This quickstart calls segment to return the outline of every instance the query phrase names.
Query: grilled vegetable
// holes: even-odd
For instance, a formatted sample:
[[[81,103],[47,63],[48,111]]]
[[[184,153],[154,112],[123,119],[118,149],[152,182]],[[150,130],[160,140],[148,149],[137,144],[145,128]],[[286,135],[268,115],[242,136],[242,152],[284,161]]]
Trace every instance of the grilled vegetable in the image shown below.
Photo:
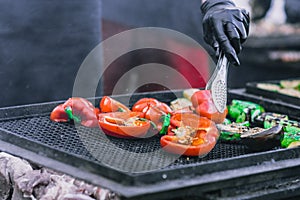
[[[288,128],[289,130],[291,127],[295,127],[300,128],[300,123],[297,121],[292,120],[288,120],[285,118],[275,118],[267,116],[266,117],[263,124],[264,126],[264,128],[269,128],[279,124],[282,125],[285,132],[289,132]]]
[[[99,109],[96,108],[86,99],[78,97],[72,97],[74,98],[70,98],[63,104],[59,105],[51,112],[50,117],[51,120],[57,122],[65,122],[73,120],[75,122],[87,127],[97,127],[98,125],[97,114],[99,113]]]
[[[270,83],[259,83],[255,86],[258,88],[265,90],[276,92],[278,92],[281,88],[279,85]]]
[[[143,116],[143,113],[137,112],[112,112],[110,113],[101,113],[98,115],[99,121],[99,125],[105,134],[110,135],[115,137],[126,138],[137,138],[144,137],[147,133],[151,125],[150,126],[150,121],[149,121],[140,117]]]
[[[249,131],[242,134],[241,135],[241,142],[249,147],[251,150],[256,151],[260,151],[269,150],[275,147],[276,147],[280,146],[280,142],[282,137],[283,137],[282,126],[278,125],[268,129],[265,129],[257,127],[249,129]]]
[[[173,115],[179,113],[179,114],[182,113],[195,113],[195,110],[193,106],[187,106],[189,107],[185,107],[181,109],[173,111],[172,114]]]
[[[196,113],[197,113],[201,116],[206,117],[211,120],[218,124],[222,123],[225,119],[228,112],[227,108],[226,107],[223,113],[218,112],[212,100],[208,100],[210,101],[205,101],[198,106],[196,108]]]
[[[171,101],[170,106],[170,108],[174,111],[181,110],[188,107],[192,106],[192,102],[185,98],[178,98],[178,99]]]
[[[288,148],[290,145],[294,147],[297,146],[297,143],[300,142],[300,124],[298,121],[290,120],[289,121],[288,116],[280,114],[272,113],[263,113],[262,115],[256,118],[256,120],[263,123],[264,128],[271,128],[277,126],[282,126],[283,132],[283,136],[281,139],[281,147]]]
[[[253,122],[255,118],[264,112],[265,112],[265,109],[261,106],[258,104],[251,102],[239,100],[232,100],[231,105],[228,106],[228,113],[229,117],[236,121],[234,122],[240,123],[242,122],[249,121],[250,123]]]
[[[132,108],[132,111],[137,112],[141,112],[146,113],[149,108],[152,107],[156,107],[160,109],[162,111],[167,114],[172,112],[171,108],[166,104],[157,100],[153,98],[142,98],[135,103]]]
[[[222,124],[218,124],[217,126],[220,132],[220,140],[228,142],[236,142],[247,145],[250,149],[255,151],[268,150],[277,146],[280,146],[280,140],[282,136],[282,127],[279,125],[266,129],[258,127],[250,127],[250,123],[247,121],[243,123]]]
[[[294,97],[300,98],[300,90],[298,90],[290,88],[285,88],[278,91],[278,92],[282,94]]]
[[[259,115],[254,119],[255,123],[259,124],[259,125],[263,126],[265,122],[270,122],[274,121],[278,122],[282,120],[288,120],[288,116],[286,115],[276,113],[266,112],[265,112],[260,115]],[[272,126],[266,125],[265,124],[264,128],[269,128]]]
[[[299,90],[300,88],[300,80],[284,80],[280,81],[280,86],[283,88],[291,88]]]
[[[196,92],[192,95],[191,99],[193,106],[196,107],[202,103],[206,101],[208,101],[212,99],[211,92],[210,90],[201,90]]]
[[[220,140],[225,141],[235,142],[240,141],[241,137],[242,134],[247,132],[250,130],[248,121],[247,121],[243,123],[238,123],[222,124],[218,124],[217,127],[219,129],[220,133]]]
[[[295,142],[291,142],[287,147],[288,148],[295,148],[300,146],[300,141],[293,141]]]
[[[164,112],[158,107],[154,106],[150,106],[148,110],[144,113],[144,117],[149,120],[154,124],[156,129],[158,130],[160,134],[166,134],[169,126],[170,124],[170,118],[171,116],[169,112],[168,114]]]
[[[130,110],[129,108],[120,102],[108,96],[105,96],[101,99],[100,104],[100,108],[101,112],[129,112]]]
[[[261,83],[257,84],[257,86],[258,88],[266,90],[280,93],[286,95],[300,98],[300,80],[281,80],[279,84],[271,83]]]
[[[66,114],[65,109],[63,105],[64,104],[59,104],[61,105],[56,106],[52,111],[50,115],[50,119],[53,121],[58,122],[67,122],[69,121],[69,117],[67,113]]]
[[[160,134],[166,134],[167,132],[168,127],[170,123],[170,115],[172,112],[171,108],[168,105],[153,98],[142,98],[133,105],[132,110],[132,111],[137,112],[141,112],[145,115],[143,117],[147,119],[152,121],[156,126],[156,127]]]
[[[291,126],[285,126],[284,129],[284,135],[281,141],[281,146],[284,147],[290,147],[288,146],[295,142],[299,142],[300,140],[300,128]]]
[[[173,115],[172,116],[170,122],[172,126],[176,127],[185,126],[189,126],[199,128],[197,127],[206,128],[210,127],[213,122],[204,117],[201,117],[196,114],[188,113],[178,113]]]
[[[216,143],[219,136],[218,130],[213,122],[206,118],[198,116],[194,114],[186,113],[184,114],[178,114],[174,117],[173,115],[171,119],[171,123],[175,128],[169,131],[168,135],[161,137],[160,142],[163,149],[168,152],[181,155],[192,156],[204,156],[208,154],[214,147]]]
[[[227,107],[223,113],[219,113],[216,108],[212,100],[211,93],[211,91],[209,90],[201,90],[194,93],[191,98],[192,102],[193,105],[197,113],[201,116],[207,117],[207,118],[212,120],[213,121],[218,124],[223,122],[227,114]]]

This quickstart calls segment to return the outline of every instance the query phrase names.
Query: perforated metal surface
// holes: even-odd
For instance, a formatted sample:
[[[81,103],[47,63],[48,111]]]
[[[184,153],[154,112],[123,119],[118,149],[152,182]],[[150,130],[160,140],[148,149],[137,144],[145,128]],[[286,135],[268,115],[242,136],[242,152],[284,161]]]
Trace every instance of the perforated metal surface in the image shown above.
[[[0,122],[0,127],[4,129],[34,142],[42,143],[65,153],[79,156],[83,158],[121,171],[130,172],[139,172],[161,168],[174,168],[187,165],[204,163],[207,161],[234,157],[246,154],[247,152],[245,146],[234,144],[226,144],[218,143],[213,150],[206,156],[202,158],[182,156],[178,158],[164,152],[161,149],[158,136],[142,139],[124,139],[109,137],[105,135],[97,128],[87,128],[80,126],[76,126],[69,123],[56,123],[49,120],[49,115],[40,116],[10,120]]]
[[[219,112],[224,112],[224,111],[226,107],[227,97],[227,83],[223,80],[218,80],[214,82],[213,81],[212,88],[212,95],[214,102],[214,103],[216,107]]]

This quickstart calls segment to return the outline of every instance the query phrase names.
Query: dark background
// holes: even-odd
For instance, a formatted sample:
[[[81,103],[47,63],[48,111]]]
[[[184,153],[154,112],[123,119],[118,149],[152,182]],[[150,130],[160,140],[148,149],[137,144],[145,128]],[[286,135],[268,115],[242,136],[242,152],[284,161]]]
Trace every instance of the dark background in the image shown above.
[[[86,56],[101,40],[101,1],[95,0],[81,1],[83,0],[42,0],[20,0],[16,1],[6,0],[0,0],[0,87],[1,91],[0,102],[1,107],[5,106],[25,104],[65,99],[72,95],[73,83],[78,69],[81,63]]]
[[[148,0],[62,0],[20,0],[16,1],[6,0],[0,0],[0,87],[1,91],[0,102],[0,107],[68,99],[72,94],[73,84],[78,69],[84,59],[93,48],[103,40],[119,32],[132,28],[150,26],[168,28],[184,33],[200,43],[211,53],[211,49],[203,42],[200,7],[200,0],[187,0],[183,1],[165,0],[152,1]],[[230,67],[228,81],[229,87],[244,87],[246,82],[251,81],[268,80],[300,76],[298,62],[289,63],[270,59],[268,51],[277,50],[290,50],[299,51],[299,37],[285,45],[275,45],[279,41],[285,41],[286,37],[268,42],[267,38],[258,43],[252,44],[255,39],[247,41],[240,56],[242,65],[238,67]],[[98,95],[110,94],[115,81],[130,68],[140,64],[151,62],[157,62],[170,65],[184,72],[189,73],[189,67],[184,60],[176,59],[165,53],[137,52],[121,58],[105,73],[104,82],[99,86]],[[164,88],[158,86],[152,87],[147,86],[139,91],[147,91]],[[201,80],[195,87],[203,85],[203,80]],[[268,46],[269,42],[274,45]]]

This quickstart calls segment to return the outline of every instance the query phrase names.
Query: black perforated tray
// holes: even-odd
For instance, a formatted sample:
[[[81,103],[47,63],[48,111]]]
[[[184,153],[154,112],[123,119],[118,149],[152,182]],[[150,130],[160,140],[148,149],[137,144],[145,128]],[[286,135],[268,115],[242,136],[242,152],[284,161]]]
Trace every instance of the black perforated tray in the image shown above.
[[[97,128],[92,129],[65,123],[56,123],[49,120],[49,115],[53,108],[64,101],[4,108],[0,109],[0,150],[22,157],[30,161],[74,176],[87,181],[110,189],[120,194],[123,198],[136,199],[150,199],[191,196],[196,197],[217,194],[221,191],[229,190],[233,187],[245,187],[244,182],[254,185],[259,182],[273,180],[272,185],[278,179],[300,175],[300,169],[292,173],[287,170],[300,168],[300,149],[280,149],[263,152],[252,153],[244,145],[219,143],[208,155],[202,158],[183,156],[179,157],[160,151],[159,136],[144,139],[120,139],[106,136]],[[146,93],[135,94],[130,97],[130,104],[143,97],[153,97],[167,103],[181,95],[182,91]],[[122,102],[129,97],[126,95],[112,97]],[[229,94],[230,98],[234,98],[234,95]],[[100,98],[94,100],[99,103]]]

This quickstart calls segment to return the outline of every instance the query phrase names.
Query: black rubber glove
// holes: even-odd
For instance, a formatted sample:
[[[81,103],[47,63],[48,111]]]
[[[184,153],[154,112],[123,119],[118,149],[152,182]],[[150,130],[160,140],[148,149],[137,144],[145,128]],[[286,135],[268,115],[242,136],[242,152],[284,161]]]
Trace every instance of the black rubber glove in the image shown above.
[[[203,15],[203,26],[204,38],[205,42],[212,46],[216,52],[217,58],[221,49],[224,52],[229,61],[235,65],[240,65],[237,55],[241,51],[242,47],[241,45],[246,39],[248,35],[249,31],[249,27],[250,19],[249,14],[246,10],[236,7],[234,3],[230,0],[207,0],[202,4],[201,8]]]

